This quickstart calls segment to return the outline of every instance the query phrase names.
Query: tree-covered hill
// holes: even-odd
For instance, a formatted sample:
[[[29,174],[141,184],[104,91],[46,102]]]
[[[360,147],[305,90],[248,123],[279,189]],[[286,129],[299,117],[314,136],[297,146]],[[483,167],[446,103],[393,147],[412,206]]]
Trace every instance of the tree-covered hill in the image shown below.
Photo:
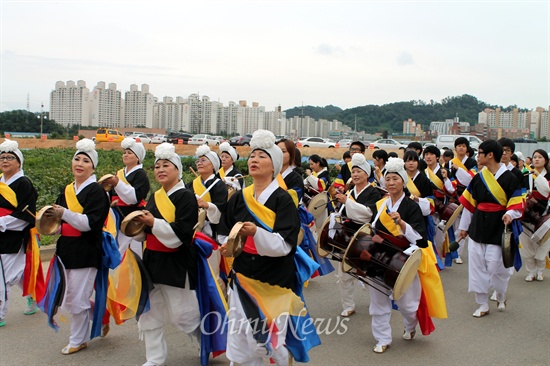
[[[371,133],[378,132],[384,129],[395,132],[402,132],[403,121],[410,118],[421,124],[427,130],[431,121],[443,121],[454,118],[457,114],[461,121],[466,121],[473,125],[478,122],[478,113],[487,108],[495,108],[499,107],[507,111],[518,106],[504,107],[485,103],[470,95],[465,94],[461,96],[448,97],[439,102],[431,100],[427,102],[420,100],[397,102],[381,105],[370,105],[360,106],[343,110],[335,106],[331,105],[325,107],[303,106],[304,116],[309,116],[316,119],[322,118],[331,120],[336,119],[353,128],[357,117],[357,129]],[[295,107],[285,111],[287,118],[301,114],[302,107]]]
[[[328,105],[324,107],[317,107],[307,105],[309,106],[300,106],[296,107],[286,110],[286,117],[289,118],[296,116],[302,116],[302,111],[304,116],[308,116],[316,120],[321,119],[332,119],[334,115],[336,115],[344,111],[340,108],[332,105]]]

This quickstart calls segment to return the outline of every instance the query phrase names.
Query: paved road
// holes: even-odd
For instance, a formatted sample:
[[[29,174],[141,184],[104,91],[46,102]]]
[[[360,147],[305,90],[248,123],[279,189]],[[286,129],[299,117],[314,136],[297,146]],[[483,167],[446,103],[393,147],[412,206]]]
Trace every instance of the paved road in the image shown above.
[[[419,335],[411,342],[402,340],[403,323],[399,313],[393,312],[391,321],[394,340],[391,348],[382,355],[371,352],[375,343],[370,328],[370,318],[368,314],[369,293],[361,288],[356,288],[357,312],[346,324],[348,330],[343,334],[321,334],[323,344],[310,352],[311,365],[525,365],[550,365],[550,271],[546,271],[546,279],[542,282],[525,283],[524,278],[526,274],[523,269],[511,278],[508,294],[508,306],[505,312],[497,312],[495,303],[491,303],[491,313],[484,318],[476,319],[471,316],[476,307],[473,294],[467,293],[467,258],[464,265],[456,265],[441,272],[446,294],[449,318],[444,320],[435,319],[436,331],[427,337]],[[138,339],[137,326],[133,320],[121,326],[114,326],[106,338],[93,340],[87,349],[76,354],[67,356],[61,355],[60,350],[68,343],[69,323],[62,323],[58,334],[46,325],[46,316],[40,312],[32,316],[23,316],[24,302],[21,297],[15,296],[7,318],[7,325],[0,329],[0,365],[141,365],[145,360],[144,344]],[[333,274],[312,280],[305,293],[312,317],[324,319],[325,326],[331,321],[330,329],[334,327],[341,309],[338,288]],[[168,365],[198,365],[197,349],[188,337],[170,325],[166,331],[169,350]],[[210,365],[229,365],[227,359],[223,356],[211,361]]]

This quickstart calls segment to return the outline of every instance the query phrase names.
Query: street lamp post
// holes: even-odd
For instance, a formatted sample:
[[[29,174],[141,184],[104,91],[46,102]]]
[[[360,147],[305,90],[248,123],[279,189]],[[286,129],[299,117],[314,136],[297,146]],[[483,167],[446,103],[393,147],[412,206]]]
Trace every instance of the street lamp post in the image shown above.
[[[44,113],[43,109],[44,105],[42,104],[41,105],[40,125],[40,138],[42,138],[43,132],[43,123]]]

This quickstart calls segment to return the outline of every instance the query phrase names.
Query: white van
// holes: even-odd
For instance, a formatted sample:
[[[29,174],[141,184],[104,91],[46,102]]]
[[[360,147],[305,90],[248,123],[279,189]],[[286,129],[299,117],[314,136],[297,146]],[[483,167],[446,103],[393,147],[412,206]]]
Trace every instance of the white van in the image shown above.
[[[454,143],[456,139],[460,137],[466,137],[469,141],[470,147],[477,151],[479,145],[482,141],[478,137],[469,135],[440,135],[436,138],[435,145],[440,149],[447,149],[454,150]]]

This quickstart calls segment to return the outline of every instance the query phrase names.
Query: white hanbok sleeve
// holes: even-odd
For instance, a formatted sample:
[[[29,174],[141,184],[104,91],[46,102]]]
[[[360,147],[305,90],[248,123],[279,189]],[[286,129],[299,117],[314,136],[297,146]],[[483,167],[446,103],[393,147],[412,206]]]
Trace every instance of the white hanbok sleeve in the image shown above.
[[[278,233],[272,233],[267,231],[262,228],[258,227],[256,233],[253,238],[255,243],[256,249],[260,255],[264,256],[277,257],[286,256],[292,250],[292,246],[285,241]]]

